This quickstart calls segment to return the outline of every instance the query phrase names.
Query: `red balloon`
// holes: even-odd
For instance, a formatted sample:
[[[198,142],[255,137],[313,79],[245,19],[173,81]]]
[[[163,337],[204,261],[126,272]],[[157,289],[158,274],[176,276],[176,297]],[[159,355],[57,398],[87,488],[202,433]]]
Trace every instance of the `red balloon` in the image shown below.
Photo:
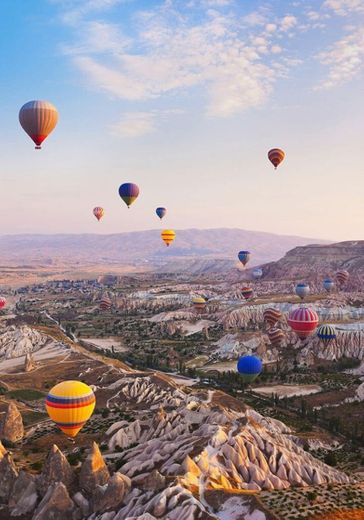
[[[5,298],[1,297],[0,298],[0,310],[4,308],[5,307],[7,302]]]
[[[317,313],[313,310],[307,307],[300,307],[290,312],[288,319],[288,323],[291,328],[297,335],[301,339],[305,339],[315,331],[317,327],[319,319]]]

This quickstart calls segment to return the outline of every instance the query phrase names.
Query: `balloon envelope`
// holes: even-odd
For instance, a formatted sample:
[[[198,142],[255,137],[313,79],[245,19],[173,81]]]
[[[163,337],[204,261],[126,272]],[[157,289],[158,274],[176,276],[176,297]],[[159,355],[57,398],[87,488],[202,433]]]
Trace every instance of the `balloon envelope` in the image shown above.
[[[272,148],[268,153],[268,159],[274,166],[276,170],[278,166],[284,159],[285,157],[285,152],[282,150],[278,148]]]
[[[260,279],[263,275],[263,270],[260,268],[255,268],[252,273],[254,279]]]
[[[300,297],[303,300],[310,292],[310,288],[308,284],[304,283],[300,283],[296,285],[295,289],[296,295]]]
[[[137,198],[139,194],[139,188],[136,184],[132,183],[125,183],[119,186],[119,194],[122,199],[129,208],[132,203],[134,203]]]
[[[325,324],[318,327],[317,331],[317,335],[323,342],[329,344],[332,340],[336,339],[336,330],[334,326],[330,325],[325,325]]]
[[[46,408],[49,416],[62,431],[69,437],[75,437],[93,413],[96,401],[94,393],[90,387],[83,382],[70,380],[62,382],[54,386],[50,391],[46,399]]]
[[[156,213],[159,218],[162,219],[165,215],[167,211],[166,208],[162,207],[158,207],[156,210]]]
[[[279,347],[283,342],[285,337],[284,333],[281,329],[277,328],[273,327],[275,328],[270,328],[267,333],[269,339],[272,346]]]
[[[198,312],[203,312],[205,309],[207,305],[207,302],[204,297],[198,296],[192,298],[192,302],[194,309]]]
[[[247,355],[239,358],[237,365],[238,372],[242,375],[244,382],[251,382],[255,380],[261,372],[263,366],[261,360],[257,356]]]
[[[313,310],[307,307],[300,307],[290,312],[287,322],[291,328],[297,335],[300,339],[304,339],[313,333],[316,329],[319,321],[317,313]]]
[[[251,255],[249,251],[245,251],[243,250],[238,253],[238,258],[241,263],[245,266],[248,262],[250,258]]]
[[[0,297],[0,310],[4,308],[5,307],[7,302],[5,298],[4,297]]]
[[[241,288],[241,292],[244,298],[247,300],[251,299],[253,295],[253,289],[250,287],[246,286]]]
[[[272,308],[266,308],[263,313],[263,319],[268,325],[270,327],[274,326],[282,317],[282,313],[278,309]]]
[[[348,271],[346,270],[341,270],[337,272],[336,271],[335,277],[340,286],[344,286],[347,282],[350,276]]]
[[[100,309],[103,310],[107,310],[111,308],[112,306],[112,302],[110,298],[106,293],[105,295],[103,295],[100,301]]]
[[[161,233],[161,237],[162,239],[165,243],[167,247],[174,241],[176,234],[173,230],[169,230],[169,229],[167,230],[163,230]]]
[[[323,285],[324,289],[328,292],[330,292],[334,289],[335,285],[334,281],[331,279],[326,279],[323,281]]]
[[[41,100],[34,100],[28,102],[22,106],[19,112],[19,121],[25,132],[29,135],[36,145],[35,149],[40,149],[42,143],[54,129],[58,121],[58,112],[54,105],[47,101]]]
[[[95,217],[96,217],[99,222],[104,215],[104,209],[101,207],[96,207],[93,209],[93,213]]]

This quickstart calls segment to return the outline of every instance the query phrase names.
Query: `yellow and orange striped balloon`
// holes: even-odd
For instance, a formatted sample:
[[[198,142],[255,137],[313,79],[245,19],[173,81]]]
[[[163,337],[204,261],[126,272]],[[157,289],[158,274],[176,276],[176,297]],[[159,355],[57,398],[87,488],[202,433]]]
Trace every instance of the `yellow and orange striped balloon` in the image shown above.
[[[83,382],[70,380],[64,381],[54,386],[50,391],[46,399],[46,408],[49,416],[62,431],[69,437],[75,437],[91,416],[95,407],[96,399],[94,393],[90,387]]]
[[[165,243],[167,247],[173,242],[176,236],[176,233],[172,230],[166,229],[168,230],[163,230],[161,233],[161,237],[162,239]]]

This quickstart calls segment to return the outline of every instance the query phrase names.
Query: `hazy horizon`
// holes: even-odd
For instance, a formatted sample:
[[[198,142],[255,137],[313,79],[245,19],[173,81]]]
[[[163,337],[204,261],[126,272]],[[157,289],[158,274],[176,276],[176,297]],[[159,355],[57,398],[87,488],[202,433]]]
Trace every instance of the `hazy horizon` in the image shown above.
[[[2,139],[0,145],[2,159],[0,221],[0,234],[47,233],[112,233],[164,228],[186,229],[235,228],[336,241],[355,240],[362,234],[363,212],[362,124],[364,117],[362,94],[364,52],[363,4],[344,0],[324,0],[312,3],[300,2],[217,0],[169,1],[77,0],[41,0],[26,10],[22,2],[3,5],[4,29],[0,35]],[[19,107],[31,99],[48,99],[58,108],[60,120],[41,151],[34,151],[34,145],[18,124]],[[118,185],[129,180],[140,185],[140,196],[129,211],[120,199]],[[276,172],[268,161],[267,150],[278,146],[284,149],[287,157]],[[105,217],[98,223],[91,212],[96,204],[105,207]],[[168,208],[168,215],[160,222],[154,211],[160,204]]]

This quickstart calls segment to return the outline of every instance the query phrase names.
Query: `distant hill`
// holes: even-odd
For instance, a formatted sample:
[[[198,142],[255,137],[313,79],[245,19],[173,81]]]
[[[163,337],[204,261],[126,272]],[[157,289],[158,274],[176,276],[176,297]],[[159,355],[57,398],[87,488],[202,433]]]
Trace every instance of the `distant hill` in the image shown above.
[[[66,234],[44,235],[38,234],[0,235],[1,267],[9,263],[25,264],[54,265],[58,263],[71,264],[124,264],[160,266],[178,260],[194,259],[199,261],[209,259],[223,259],[236,262],[238,250],[247,249],[252,252],[251,266],[279,259],[289,250],[294,247],[309,244],[328,243],[322,240],[237,229],[222,229],[200,230],[196,229],[176,230],[176,241],[167,249],[160,237],[160,230],[154,230],[106,235],[90,234]],[[211,262],[208,271],[214,271]]]
[[[314,244],[297,247],[287,252],[283,258],[278,261],[269,263],[263,266],[264,278],[276,280],[280,279],[293,280],[302,278],[307,279],[321,278],[327,276],[333,276],[335,272],[340,269],[346,269],[353,275],[360,277],[364,277],[364,240],[359,241],[349,241],[325,245]]]

